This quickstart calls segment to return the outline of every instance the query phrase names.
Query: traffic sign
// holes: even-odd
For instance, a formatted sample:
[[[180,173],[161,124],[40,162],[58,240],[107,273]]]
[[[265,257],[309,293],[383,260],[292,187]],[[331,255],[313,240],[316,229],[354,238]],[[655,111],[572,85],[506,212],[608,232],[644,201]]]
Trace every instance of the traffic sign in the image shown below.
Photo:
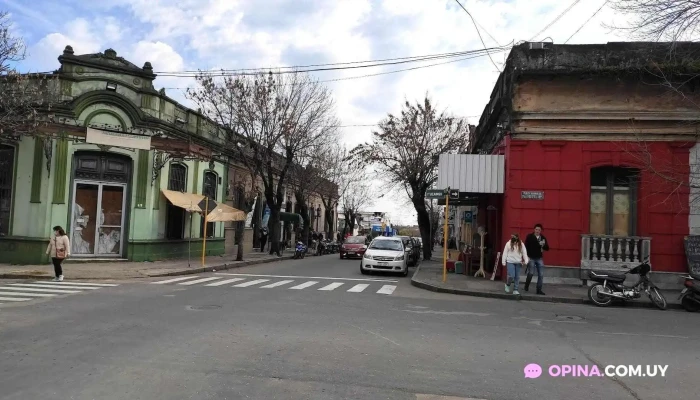
[[[460,198],[460,193],[459,189],[450,189],[449,194],[449,196],[451,200],[455,200]]]
[[[445,197],[446,195],[446,190],[444,189],[428,189],[426,192],[425,198],[428,199],[441,199]]]

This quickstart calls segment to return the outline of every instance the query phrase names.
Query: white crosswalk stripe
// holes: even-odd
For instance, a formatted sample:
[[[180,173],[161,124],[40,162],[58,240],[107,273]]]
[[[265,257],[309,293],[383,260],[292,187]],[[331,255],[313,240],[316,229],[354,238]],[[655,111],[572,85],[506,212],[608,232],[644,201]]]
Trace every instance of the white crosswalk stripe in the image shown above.
[[[399,282],[395,280],[375,279],[345,278],[293,276],[240,274],[218,273],[217,276],[202,277],[193,275],[153,282],[150,284],[194,286],[198,285],[212,287],[246,288],[267,289],[281,289],[302,290],[307,289],[324,292],[337,291],[354,294],[361,293],[371,293],[383,295],[392,295],[398,286],[385,284]],[[232,275],[237,277],[228,278]]]
[[[46,300],[59,296],[76,294],[86,292],[91,292],[100,289],[119,286],[118,284],[107,284],[83,282],[75,282],[33,281],[26,283],[12,283],[4,286],[0,286],[0,305],[5,304],[17,303],[35,300]]]

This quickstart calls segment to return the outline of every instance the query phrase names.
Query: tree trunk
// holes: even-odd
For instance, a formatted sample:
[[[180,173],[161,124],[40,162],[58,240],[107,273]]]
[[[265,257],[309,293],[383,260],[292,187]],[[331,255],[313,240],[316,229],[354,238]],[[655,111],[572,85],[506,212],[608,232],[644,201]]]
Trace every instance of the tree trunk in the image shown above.
[[[423,249],[423,256],[424,260],[430,260],[432,256],[432,246],[427,245],[431,240],[431,229],[432,229],[429,212],[426,207],[424,198],[414,198],[413,201],[417,214],[417,219],[422,240],[424,244]]]
[[[333,219],[332,210],[326,207],[325,212],[325,217],[324,217],[327,230],[327,234],[329,239],[333,239],[334,235]]]
[[[280,205],[276,205],[270,208],[270,217],[268,221],[268,226],[270,241],[270,249],[269,254],[276,254],[281,257],[280,248],[281,233],[280,224]]]
[[[235,239],[237,247],[236,261],[243,261],[243,240],[244,236],[245,222],[236,222],[237,226],[236,227]]]

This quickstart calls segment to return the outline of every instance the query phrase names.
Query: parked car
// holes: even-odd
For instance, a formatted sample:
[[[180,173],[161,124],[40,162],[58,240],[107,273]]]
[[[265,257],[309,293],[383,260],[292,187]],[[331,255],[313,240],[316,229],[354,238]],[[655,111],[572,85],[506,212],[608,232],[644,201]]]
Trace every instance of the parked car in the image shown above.
[[[364,254],[367,247],[367,238],[364,236],[350,236],[345,239],[345,241],[341,247],[339,252],[340,256],[340,259],[349,258],[353,258],[357,257],[361,258]]]
[[[416,266],[420,259],[420,245],[414,241],[412,237],[406,236],[395,236],[401,239],[403,243],[406,248],[410,249],[409,258],[408,262],[409,266]]]
[[[408,263],[412,247],[406,247],[402,239],[395,237],[376,237],[370,244],[366,250],[361,261],[360,269],[362,274],[367,274],[373,271],[400,272],[403,276],[408,276]]]

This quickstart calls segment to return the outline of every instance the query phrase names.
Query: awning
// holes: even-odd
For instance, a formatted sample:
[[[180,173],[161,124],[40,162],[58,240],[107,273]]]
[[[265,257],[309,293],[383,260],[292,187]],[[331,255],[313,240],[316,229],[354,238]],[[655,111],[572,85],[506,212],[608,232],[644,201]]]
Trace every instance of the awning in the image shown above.
[[[281,212],[280,213],[280,220],[281,222],[285,222],[303,224],[303,219],[301,215],[297,213]]]
[[[203,212],[199,205],[205,197],[205,196],[199,194],[187,193],[176,191],[166,190],[161,190],[163,194],[173,205],[184,209],[187,211],[201,213]],[[242,211],[227,205],[214,202],[216,205],[209,213],[207,217],[208,222],[243,221],[246,219],[246,214]]]
[[[246,221],[246,216],[245,212],[224,204],[217,204],[216,208],[215,208],[208,214],[207,219],[208,222],[240,221]]]

